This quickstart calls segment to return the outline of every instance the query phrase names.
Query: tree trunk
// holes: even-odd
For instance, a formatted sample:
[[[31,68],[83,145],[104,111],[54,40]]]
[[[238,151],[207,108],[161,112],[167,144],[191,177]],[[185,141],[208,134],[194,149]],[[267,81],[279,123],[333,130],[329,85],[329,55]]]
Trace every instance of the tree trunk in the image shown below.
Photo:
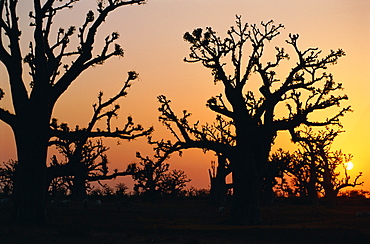
[[[324,182],[322,182],[322,185],[325,193],[324,198],[326,206],[330,207],[334,207],[336,205],[336,201],[337,193],[338,193],[334,188],[333,183],[332,185],[330,172],[326,167],[326,171],[324,173]]]
[[[38,124],[32,127],[32,123],[26,123],[23,121],[21,125],[14,129],[17,148],[18,164],[15,177],[13,199],[14,197],[13,215],[16,221],[35,223],[42,223],[45,221],[46,213],[46,197],[47,189],[46,168],[47,146],[47,140],[48,136],[46,131]]]
[[[211,178],[211,184],[210,188],[211,202],[212,204],[216,204],[220,206],[222,206],[225,204],[226,200],[227,187],[226,186],[225,176],[222,175],[218,173],[215,178]]]
[[[271,205],[274,203],[275,195],[273,190],[274,184],[270,178],[265,178],[265,184],[263,185],[263,189],[261,193],[261,198],[262,204]]]
[[[316,167],[314,165],[314,161],[313,163],[310,167],[310,178],[308,184],[307,193],[308,191],[308,197],[312,205],[318,205],[319,203],[318,199],[318,195],[316,187],[317,177],[316,171]]]
[[[272,205],[274,201],[275,195],[273,189],[273,188],[276,184],[275,178],[277,175],[274,169],[273,170],[274,165],[272,165],[272,163],[265,162],[265,169],[263,175],[263,182],[261,192],[261,200],[262,204]]]
[[[86,188],[86,178],[85,174],[83,174],[76,172],[75,176],[74,176],[72,189],[72,195],[73,199],[77,200],[81,200],[86,199],[87,195]]]
[[[224,207],[224,206],[226,202],[226,196],[228,188],[226,182],[226,178],[230,171],[231,170],[227,169],[226,162],[226,157],[223,155],[219,154],[218,157],[218,165],[216,169],[215,175],[214,176],[210,170],[209,169],[210,181],[211,184],[210,187],[211,203],[219,205],[220,207]]]
[[[255,161],[252,153],[246,153],[245,150],[242,152],[240,152],[238,157],[229,161],[232,165],[233,189],[233,199],[231,211],[231,223],[239,225],[255,225],[261,223],[260,216],[260,194],[261,184],[256,167]]]

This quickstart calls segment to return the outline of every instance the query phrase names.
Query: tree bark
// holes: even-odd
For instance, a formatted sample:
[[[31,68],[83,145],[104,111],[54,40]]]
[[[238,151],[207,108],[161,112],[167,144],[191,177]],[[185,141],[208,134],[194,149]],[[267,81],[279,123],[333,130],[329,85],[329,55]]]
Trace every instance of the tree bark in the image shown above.
[[[73,199],[78,200],[82,200],[86,198],[87,197],[86,186],[86,180],[87,176],[83,174],[76,172],[76,175],[74,176],[72,189],[72,195]]]
[[[230,172],[230,170],[226,168],[226,157],[223,155],[219,154],[218,157],[218,165],[216,169],[215,175],[212,175],[212,173],[209,169],[210,181],[211,185],[210,186],[211,204],[217,204],[220,206],[224,206],[226,202],[226,196],[228,188],[227,184],[226,183],[226,178],[227,176]]]
[[[233,199],[231,211],[231,223],[239,225],[255,225],[261,223],[260,214],[260,198],[261,182],[256,167],[256,163],[252,152],[248,150],[239,150],[236,157],[230,160],[232,168],[233,187]]]
[[[30,118],[28,121],[24,120],[15,128],[13,128],[16,140],[18,160],[18,164],[15,177],[13,199],[14,197],[13,215],[16,221],[24,222],[41,223],[45,222],[46,212],[46,197],[47,189],[46,168],[47,146],[48,135],[45,129],[46,127],[37,121],[33,121]]]

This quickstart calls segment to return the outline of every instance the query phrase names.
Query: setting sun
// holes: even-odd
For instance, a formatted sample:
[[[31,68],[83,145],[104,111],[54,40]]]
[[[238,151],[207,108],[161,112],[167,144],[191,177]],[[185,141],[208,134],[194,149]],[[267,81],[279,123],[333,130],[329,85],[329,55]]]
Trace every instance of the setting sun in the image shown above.
[[[350,160],[349,162],[348,162],[344,164],[346,169],[349,170],[353,169],[354,165]]]

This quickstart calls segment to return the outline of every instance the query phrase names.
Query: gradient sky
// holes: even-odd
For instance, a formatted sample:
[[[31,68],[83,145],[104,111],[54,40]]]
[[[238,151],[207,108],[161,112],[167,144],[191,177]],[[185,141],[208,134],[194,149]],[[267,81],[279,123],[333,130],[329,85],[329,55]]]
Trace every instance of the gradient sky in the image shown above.
[[[134,70],[140,74],[139,80],[135,82],[129,93],[128,97],[120,101],[121,108],[118,120],[112,122],[117,126],[123,123],[128,115],[132,115],[135,122],[141,124],[145,127],[155,126],[153,137],[157,139],[163,138],[172,139],[168,132],[158,123],[157,96],[163,94],[172,100],[173,109],[179,112],[183,109],[190,111],[194,121],[199,120],[203,123],[212,121],[216,115],[204,107],[207,99],[222,92],[222,84],[214,85],[210,71],[197,64],[184,63],[183,58],[189,54],[189,45],[182,40],[183,34],[196,28],[210,26],[224,37],[228,28],[235,23],[235,14],[241,15],[244,22],[255,23],[271,20],[286,25],[280,36],[273,41],[270,48],[277,46],[285,46],[287,52],[293,56],[293,50],[284,43],[290,33],[300,33],[299,46],[303,49],[310,47],[320,47],[325,55],[332,49],[342,48],[348,54],[339,60],[338,64],[330,67],[328,71],[333,73],[335,81],[343,83],[344,92],[350,99],[342,105],[351,105],[355,112],[347,114],[342,120],[346,132],[336,139],[335,148],[354,155],[353,162],[355,166],[351,173],[363,172],[364,190],[370,190],[370,129],[368,125],[370,121],[370,75],[369,71],[370,49],[370,0],[262,0],[258,1],[242,0],[148,0],[147,4],[139,6],[129,6],[119,9],[110,15],[98,34],[97,50],[101,47],[104,37],[113,31],[118,31],[121,35],[119,42],[125,50],[125,57],[111,59],[103,65],[92,68],[82,74],[57,103],[53,116],[70,125],[86,126],[92,114],[92,105],[96,100],[97,93],[102,89],[107,98],[118,92],[126,77],[127,71]],[[208,187],[209,183],[207,170],[210,166],[210,161],[214,159],[213,153],[204,154],[199,150],[190,150],[185,152],[183,158],[173,157],[169,160],[172,169],[183,169],[193,181],[188,184],[198,188]],[[127,164],[136,160],[134,152],[139,151],[144,155],[153,155],[150,146],[146,144],[146,139],[141,139],[116,146],[116,140],[106,140],[111,149],[108,153],[112,168],[125,169]],[[55,29],[72,25],[79,26],[83,21],[88,10],[95,9],[96,0],[81,0],[74,9],[62,12],[55,22]],[[0,121],[0,162],[16,158],[14,142],[10,128]],[[18,6],[23,29],[22,42],[26,53],[32,29],[28,25],[28,13],[32,6],[31,1],[20,0]],[[0,64],[0,86],[6,91],[6,98],[0,102],[0,106],[11,110],[11,103],[5,68]],[[280,132],[275,147],[292,148],[289,137]],[[295,64],[293,59],[284,65],[287,69]],[[127,177],[117,180],[131,184]],[[281,73],[277,75],[284,79],[287,73]]]

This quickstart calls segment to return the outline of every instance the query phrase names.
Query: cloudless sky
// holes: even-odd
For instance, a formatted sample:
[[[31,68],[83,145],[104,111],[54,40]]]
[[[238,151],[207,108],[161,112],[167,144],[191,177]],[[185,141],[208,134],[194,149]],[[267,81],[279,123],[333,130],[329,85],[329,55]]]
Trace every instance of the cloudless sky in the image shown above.
[[[118,31],[121,36],[119,42],[125,50],[125,57],[111,59],[102,66],[93,67],[82,74],[57,103],[53,116],[73,127],[77,124],[86,126],[92,114],[92,105],[96,100],[96,96],[101,89],[107,98],[119,91],[126,77],[127,71],[134,70],[140,74],[139,80],[135,81],[126,98],[120,101],[121,108],[118,120],[113,121],[114,126],[122,125],[128,115],[132,115],[135,122],[147,127],[155,126],[154,139],[173,139],[158,121],[159,112],[156,97],[164,93],[172,102],[173,109],[180,113],[184,108],[191,112],[193,121],[212,122],[216,115],[205,107],[206,100],[222,92],[222,84],[214,85],[210,71],[198,64],[183,63],[183,58],[189,54],[189,45],[182,40],[183,33],[199,27],[203,28],[210,26],[224,38],[229,27],[235,23],[235,15],[241,15],[244,22],[255,23],[272,20],[285,26],[280,35],[270,45],[270,51],[276,46],[284,46],[293,59],[284,62],[278,76],[283,79],[294,64],[294,51],[284,42],[290,33],[300,33],[299,48],[319,47],[325,56],[332,49],[342,48],[348,54],[339,60],[337,65],[329,67],[328,72],[333,72],[335,81],[342,83],[345,89],[340,94],[346,94],[351,98],[342,105],[351,105],[355,112],[346,114],[342,120],[345,132],[336,139],[335,148],[354,155],[353,162],[355,166],[351,173],[363,172],[364,189],[369,190],[370,184],[370,129],[368,125],[370,121],[370,73],[370,0],[262,0],[258,1],[242,0],[148,0],[146,5],[123,7],[112,13],[99,31],[96,47],[97,54],[103,43],[104,37],[113,31]],[[190,150],[185,152],[182,158],[174,156],[169,160],[172,169],[183,169],[193,181],[188,184],[198,188],[207,188],[209,183],[207,170],[210,166],[210,161],[215,159],[213,153],[204,154],[199,150]],[[136,160],[134,152],[139,151],[144,155],[152,156],[152,152],[144,137],[128,143],[124,142],[117,146],[116,140],[107,140],[107,144],[112,148],[108,153],[112,168],[125,169],[127,164]],[[60,27],[67,28],[71,25],[81,26],[88,10],[95,10],[96,0],[80,0],[73,10],[64,10],[55,20],[55,31]],[[0,163],[16,157],[14,142],[10,128],[0,121]],[[32,29],[29,25],[28,13],[32,7],[31,1],[20,0],[18,4],[20,20],[23,27],[22,36],[23,52],[26,53]],[[6,97],[0,102],[0,106],[12,110],[5,68],[0,64],[0,86],[6,91]],[[286,133],[279,133],[274,149],[281,147],[288,149],[293,148]],[[128,177],[117,180],[131,184]],[[273,51],[266,55],[274,55]]]

